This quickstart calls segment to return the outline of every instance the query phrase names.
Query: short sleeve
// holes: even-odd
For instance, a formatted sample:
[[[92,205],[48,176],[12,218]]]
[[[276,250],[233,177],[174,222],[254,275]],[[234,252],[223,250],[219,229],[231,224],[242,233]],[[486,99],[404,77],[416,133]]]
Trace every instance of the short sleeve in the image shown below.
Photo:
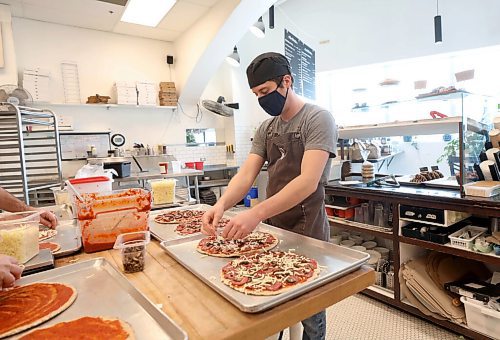
[[[267,122],[265,122],[259,126],[254,135],[252,142],[252,146],[250,152],[251,153],[256,154],[262,157],[263,159],[267,160],[266,138],[268,124],[264,124]]]
[[[311,115],[306,121],[304,126],[305,128],[305,136],[304,138],[305,150],[323,150],[330,153],[330,158],[336,158],[338,133],[334,118],[330,112],[325,110],[320,110],[311,114]]]

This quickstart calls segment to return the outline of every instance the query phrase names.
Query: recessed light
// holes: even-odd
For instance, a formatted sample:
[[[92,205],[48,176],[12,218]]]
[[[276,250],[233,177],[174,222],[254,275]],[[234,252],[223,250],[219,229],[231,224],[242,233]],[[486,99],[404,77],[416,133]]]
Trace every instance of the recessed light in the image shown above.
[[[129,0],[120,21],[152,27],[156,27],[175,4],[177,0]]]

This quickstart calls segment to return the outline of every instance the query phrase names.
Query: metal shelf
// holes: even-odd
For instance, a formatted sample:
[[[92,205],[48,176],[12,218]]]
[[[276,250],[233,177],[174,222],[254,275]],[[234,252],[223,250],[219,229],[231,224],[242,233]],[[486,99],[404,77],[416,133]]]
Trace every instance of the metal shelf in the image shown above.
[[[0,167],[0,184],[22,199],[29,205],[31,196],[35,202],[45,200],[47,197],[38,197],[38,190],[46,195],[51,192],[46,190],[62,181],[62,174],[58,127],[56,114],[49,110],[15,106],[9,103],[0,103],[0,149],[7,151],[0,153]],[[44,155],[43,159],[34,157],[26,157]],[[32,132],[27,131],[27,125],[31,126]],[[43,131],[37,128],[43,125]]]

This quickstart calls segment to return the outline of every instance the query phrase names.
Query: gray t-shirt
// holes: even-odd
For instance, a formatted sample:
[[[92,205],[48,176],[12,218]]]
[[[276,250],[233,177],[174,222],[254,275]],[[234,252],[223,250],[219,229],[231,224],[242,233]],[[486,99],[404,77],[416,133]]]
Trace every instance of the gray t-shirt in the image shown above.
[[[268,119],[262,123],[255,133],[250,153],[258,154],[267,161],[266,140],[267,132],[269,125],[275,120],[279,120],[274,125],[272,133],[281,135],[290,132],[297,131],[299,124],[303,121],[300,132],[305,151],[310,150],[323,150],[330,153],[330,158],[326,165],[321,178],[321,183],[326,184],[329,175],[331,164],[331,158],[335,157],[338,135],[336,124],[332,114],[326,110],[316,105],[306,103],[296,115],[288,122],[283,121],[280,116]]]

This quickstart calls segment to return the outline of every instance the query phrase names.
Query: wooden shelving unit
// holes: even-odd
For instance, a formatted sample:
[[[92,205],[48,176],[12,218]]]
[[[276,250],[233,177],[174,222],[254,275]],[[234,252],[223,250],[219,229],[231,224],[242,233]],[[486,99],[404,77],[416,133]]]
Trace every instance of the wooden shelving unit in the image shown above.
[[[412,305],[401,299],[400,281],[398,275],[401,263],[407,260],[415,250],[415,254],[430,250],[475,260],[484,263],[495,266],[500,266],[500,257],[492,254],[485,254],[454,247],[448,244],[444,245],[407,237],[399,235],[400,220],[397,206],[401,204],[468,212],[476,216],[495,217],[500,217],[499,198],[481,199],[462,198],[447,194],[447,190],[438,190],[428,191],[425,196],[417,187],[413,192],[409,189],[401,191],[386,190],[378,188],[357,187],[353,188],[334,184],[326,188],[327,195],[348,197],[390,203],[393,207],[393,228],[391,232],[383,232],[373,229],[378,227],[336,218],[328,218],[331,226],[369,234],[392,244],[392,260],[394,267],[394,293],[390,292],[385,289],[376,286],[372,286],[364,290],[364,294],[399,309],[469,338],[476,339],[491,339],[471,329],[466,326],[428,316]]]

